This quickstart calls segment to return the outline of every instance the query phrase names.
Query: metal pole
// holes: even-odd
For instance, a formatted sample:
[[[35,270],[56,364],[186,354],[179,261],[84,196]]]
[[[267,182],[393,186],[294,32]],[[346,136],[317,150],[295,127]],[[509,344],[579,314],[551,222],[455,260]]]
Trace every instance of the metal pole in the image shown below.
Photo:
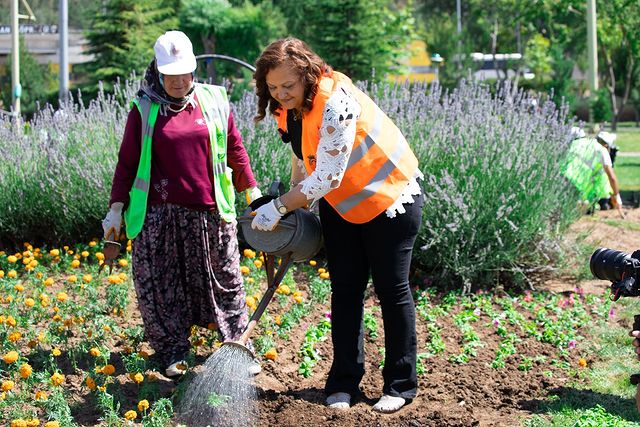
[[[587,0],[587,34],[588,56],[588,78],[590,93],[590,98],[593,100],[598,89],[598,69],[597,46],[596,8],[596,0]],[[592,117],[591,110],[589,120],[592,121]]]
[[[64,104],[68,100],[69,84],[69,68],[68,45],[68,0],[60,0],[59,3],[59,78],[60,82],[59,89],[59,100],[60,104]]]
[[[461,17],[461,0],[456,0],[456,4],[457,22],[457,31],[458,35],[460,35],[462,30]]]
[[[12,103],[13,113],[17,118],[20,114],[20,100],[21,92],[20,77],[19,48],[18,0],[12,0],[11,5],[11,22],[12,44]]]

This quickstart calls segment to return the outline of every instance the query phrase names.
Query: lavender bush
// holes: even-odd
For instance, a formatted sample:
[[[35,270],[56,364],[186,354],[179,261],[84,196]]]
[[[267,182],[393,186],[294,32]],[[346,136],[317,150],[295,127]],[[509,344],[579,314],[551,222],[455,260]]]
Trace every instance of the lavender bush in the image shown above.
[[[576,216],[576,198],[560,174],[559,161],[567,149],[569,121],[566,108],[558,109],[552,101],[534,102],[527,94],[507,85],[494,95],[483,84],[462,82],[453,92],[447,93],[437,86],[390,86],[370,88],[380,106],[394,118],[413,146],[426,179],[423,186],[426,196],[422,228],[415,257],[422,265],[432,269],[440,276],[468,292],[474,284],[495,283],[503,274],[517,275],[546,263],[547,255],[543,248]]]
[[[464,82],[452,92],[444,92],[438,85],[362,85],[402,129],[417,155],[425,178],[423,184],[427,200],[415,258],[423,267],[456,286],[469,290],[472,284],[491,283],[506,273],[518,273],[545,263],[543,247],[573,218],[575,202],[559,172],[558,163],[566,148],[569,120],[565,109],[558,109],[551,101],[532,108],[531,99],[523,92],[507,87],[495,94],[482,85]],[[129,106],[138,84],[118,85],[112,95],[102,94],[87,106],[77,103],[67,105],[62,114],[48,107],[39,112],[28,125],[18,125],[5,119],[0,120],[0,148],[5,155],[5,165],[0,171],[0,241],[18,244],[26,240],[56,242],[99,236],[101,232],[100,221],[105,212],[118,150]],[[280,141],[273,119],[253,125],[257,99],[253,93],[246,93],[232,107],[261,188],[265,189],[277,177],[287,184],[290,172],[289,148]],[[238,211],[244,211],[244,197],[238,197]]]

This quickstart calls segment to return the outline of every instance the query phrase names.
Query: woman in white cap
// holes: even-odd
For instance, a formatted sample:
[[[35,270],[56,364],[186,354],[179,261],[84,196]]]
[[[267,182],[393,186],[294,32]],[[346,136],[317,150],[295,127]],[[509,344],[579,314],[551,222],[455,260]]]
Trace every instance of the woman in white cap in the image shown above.
[[[190,349],[189,335],[192,325],[217,328],[223,340],[236,340],[247,326],[248,318],[240,266],[235,215],[235,191],[246,191],[249,202],[260,196],[242,139],[234,123],[226,93],[223,87],[194,83],[196,61],[190,40],[181,31],[169,31],[158,38],[154,46],[155,57],[150,64],[128,117],[113,180],[108,213],[103,223],[105,241],[120,237],[123,216],[128,239],[132,239],[132,267],[139,308],[144,322],[145,337],[154,349],[168,376],[178,376],[186,371],[185,358]]]

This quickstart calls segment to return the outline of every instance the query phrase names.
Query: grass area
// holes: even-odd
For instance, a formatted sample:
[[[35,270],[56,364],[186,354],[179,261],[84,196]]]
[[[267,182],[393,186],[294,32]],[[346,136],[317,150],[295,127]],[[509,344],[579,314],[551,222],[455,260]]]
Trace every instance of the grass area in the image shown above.
[[[619,155],[616,159],[614,169],[619,182],[620,188],[621,190],[638,191],[640,190],[640,157],[623,157]],[[640,138],[640,133],[638,135]]]
[[[579,381],[571,382],[559,389],[542,404],[541,411],[546,415],[537,415],[524,421],[524,425],[528,427],[557,426],[640,426],[640,414],[636,408],[634,399],[636,388],[629,383],[629,375],[640,372],[640,364],[635,359],[628,333],[633,323],[633,315],[640,313],[640,298],[626,298],[618,301],[614,306],[612,316],[620,327],[611,327],[611,322],[605,325],[595,327],[593,333],[594,341],[588,344],[590,353],[594,355],[594,361],[589,361],[590,367],[587,385]]]

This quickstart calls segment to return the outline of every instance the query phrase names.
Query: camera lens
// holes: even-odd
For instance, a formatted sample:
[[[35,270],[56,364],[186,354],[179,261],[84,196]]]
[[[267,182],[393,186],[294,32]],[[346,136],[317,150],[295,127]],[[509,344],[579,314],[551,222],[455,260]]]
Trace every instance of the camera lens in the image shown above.
[[[598,248],[592,255],[590,261],[590,268],[592,273],[596,278],[613,282],[620,281],[624,272],[625,260],[630,259],[630,255],[626,253],[606,248]]]

